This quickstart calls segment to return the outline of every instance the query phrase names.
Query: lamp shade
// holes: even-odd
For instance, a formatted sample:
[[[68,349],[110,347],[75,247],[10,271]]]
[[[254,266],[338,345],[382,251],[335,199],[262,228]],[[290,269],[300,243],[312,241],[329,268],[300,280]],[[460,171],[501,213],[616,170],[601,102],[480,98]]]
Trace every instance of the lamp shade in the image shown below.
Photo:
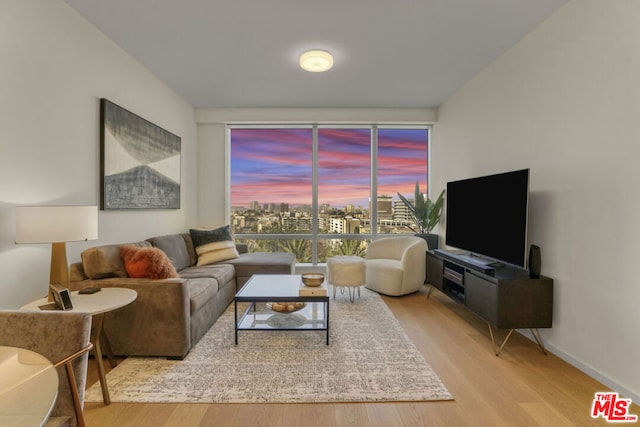
[[[47,243],[92,240],[98,238],[98,211],[97,206],[17,206],[16,211],[16,243]]]

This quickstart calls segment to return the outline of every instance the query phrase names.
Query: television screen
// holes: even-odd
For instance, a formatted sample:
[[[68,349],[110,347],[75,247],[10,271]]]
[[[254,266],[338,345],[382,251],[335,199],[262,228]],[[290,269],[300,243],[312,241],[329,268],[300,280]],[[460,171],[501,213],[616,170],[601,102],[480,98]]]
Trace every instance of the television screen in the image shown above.
[[[447,183],[446,202],[446,244],[472,253],[519,266],[524,268],[526,261],[529,169],[515,171],[451,182]]]

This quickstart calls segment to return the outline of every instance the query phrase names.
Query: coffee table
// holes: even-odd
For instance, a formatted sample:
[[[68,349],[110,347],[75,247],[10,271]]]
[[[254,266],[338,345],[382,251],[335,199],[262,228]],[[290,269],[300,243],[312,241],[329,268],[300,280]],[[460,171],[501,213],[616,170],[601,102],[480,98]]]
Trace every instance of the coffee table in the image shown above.
[[[299,331],[326,331],[326,344],[329,345],[329,297],[326,292],[324,296],[300,296],[301,275],[253,275],[234,297],[235,333],[235,344],[238,345],[238,331],[271,331],[276,330]],[[277,302],[305,303],[305,307],[292,313],[283,313],[268,309],[268,304],[261,303],[275,303]],[[248,306],[239,319],[238,314],[238,303],[248,303]],[[295,322],[286,322],[287,316],[295,316]],[[258,309],[257,304],[261,304]]]

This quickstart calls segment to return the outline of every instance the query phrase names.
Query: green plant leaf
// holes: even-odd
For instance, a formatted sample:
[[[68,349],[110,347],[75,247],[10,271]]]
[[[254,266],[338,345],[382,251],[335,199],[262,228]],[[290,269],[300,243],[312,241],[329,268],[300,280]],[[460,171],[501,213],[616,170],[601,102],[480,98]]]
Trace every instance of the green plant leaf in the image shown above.
[[[431,232],[435,226],[439,223],[441,216],[444,202],[444,198],[445,190],[442,190],[435,202],[428,200],[429,204],[431,205],[428,211],[428,218],[426,230],[427,234]]]
[[[435,202],[424,196],[420,191],[419,186],[419,182],[416,182],[414,198],[414,203],[412,203],[401,194],[397,193],[400,199],[408,209],[415,223],[416,229],[410,227],[414,232],[418,232],[424,234],[429,234],[438,223],[441,217],[444,199],[445,190],[442,190]]]

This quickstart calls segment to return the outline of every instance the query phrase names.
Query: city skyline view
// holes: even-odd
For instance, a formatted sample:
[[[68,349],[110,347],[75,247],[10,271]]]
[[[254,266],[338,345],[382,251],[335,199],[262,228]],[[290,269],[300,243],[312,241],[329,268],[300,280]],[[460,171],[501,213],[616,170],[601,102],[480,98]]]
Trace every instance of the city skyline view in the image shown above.
[[[292,207],[312,204],[313,132],[311,128],[232,128],[231,133],[231,206],[249,208],[251,202],[258,201],[260,205],[285,203]],[[371,183],[371,128],[318,128],[318,203],[340,208],[351,205],[367,208],[369,203]],[[413,197],[416,182],[420,183],[421,192],[427,192],[428,130],[424,128],[418,129],[378,128],[378,195],[387,195],[397,199],[397,191],[408,197]]]

